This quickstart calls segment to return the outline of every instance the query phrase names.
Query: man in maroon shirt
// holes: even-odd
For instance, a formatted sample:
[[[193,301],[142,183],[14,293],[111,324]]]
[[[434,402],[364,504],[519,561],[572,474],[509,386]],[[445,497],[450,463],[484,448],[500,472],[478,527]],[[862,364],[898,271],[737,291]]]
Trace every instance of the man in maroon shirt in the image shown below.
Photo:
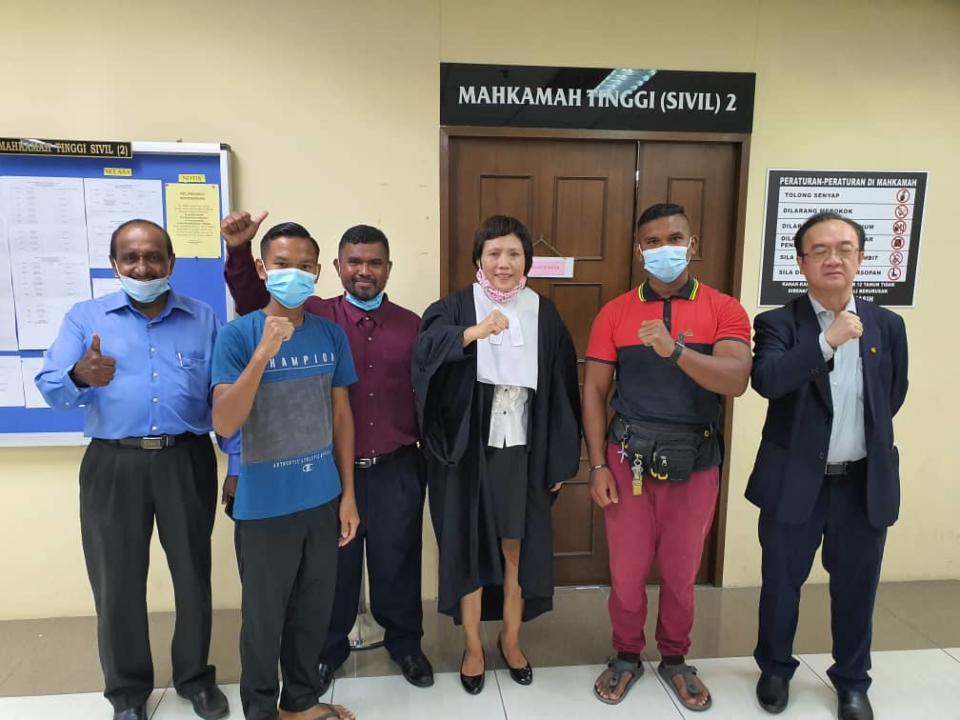
[[[335,601],[321,667],[324,691],[350,652],[348,637],[357,617],[364,541],[366,545],[372,614],[385,629],[385,646],[409,683],[422,688],[433,684],[433,669],[421,649],[422,625],[421,580],[422,527],[425,484],[423,461],[418,446],[418,432],[411,376],[411,361],[419,325],[419,316],[389,301],[384,291],[391,269],[387,236],[377,228],[360,224],[345,231],[334,264],[346,292],[335,298],[310,297],[305,304],[306,311],[334,321],[347,333],[359,379],[349,390],[356,431],[356,460],[355,493],[361,522],[355,540],[339,550]],[[225,217],[221,229],[228,248],[225,277],[239,315],[265,307],[270,297],[256,270],[250,244],[268,213],[262,212],[254,217],[243,211]],[[231,489],[225,486],[225,501]]]

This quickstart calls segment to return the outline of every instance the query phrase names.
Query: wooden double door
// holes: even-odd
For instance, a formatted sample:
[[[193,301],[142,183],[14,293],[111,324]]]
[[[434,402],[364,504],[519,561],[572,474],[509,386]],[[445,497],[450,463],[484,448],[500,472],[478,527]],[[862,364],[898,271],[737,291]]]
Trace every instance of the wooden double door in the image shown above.
[[[706,283],[731,294],[735,283],[741,148],[738,143],[451,136],[446,141],[443,210],[444,241],[442,277],[445,292],[473,283],[475,272],[471,258],[474,231],[483,219],[496,213],[517,216],[528,228],[535,245],[535,255],[575,257],[574,276],[568,279],[533,279],[529,286],[553,300],[573,337],[578,356],[581,379],[591,323],[604,304],[641,283],[643,276],[634,255],[634,225],[639,212],[658,201],[684,205],[700,244],[691,272]],[[602,513],[590,499],[587,454],[584,446],[579,475],[564,487],[554,509],[555,578],[558,585],[609,584],[608,556]],[[717,581],[716,551],[718,524],[716,520],[704,553],[698,582]]]

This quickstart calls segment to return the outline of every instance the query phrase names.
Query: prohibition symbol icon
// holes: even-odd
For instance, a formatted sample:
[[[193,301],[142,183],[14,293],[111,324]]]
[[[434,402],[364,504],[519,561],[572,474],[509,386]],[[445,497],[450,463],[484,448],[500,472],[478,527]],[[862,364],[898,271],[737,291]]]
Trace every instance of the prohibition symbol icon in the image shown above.
[[[898,266],[902,265],[904,258],[902,253],[898,252],[893,252],[890,256],[890,264],[893,266]]]
[[[893,230],[894,234],[899,235],[905,233],[906,227],[906,223],[902,220],[897,220],[893,225]]]
[[[904,203],[908,202],[910,198],[910,194],[909,190],[903,188],[898,190],[896,198],[898,203]]]
[[[908,206],[900,204],[895,209],[895,216],[902,219],[907,217],[909,213]]]
[[[898,235],[893,238],[891,244],[892,248],[896,250],[902,250],[905,246],[905,241],[904,237]]]
[[[901,279],[903,272],[901,268],[894,266],[889,269],[888,274],[888,278],[893,281]]]

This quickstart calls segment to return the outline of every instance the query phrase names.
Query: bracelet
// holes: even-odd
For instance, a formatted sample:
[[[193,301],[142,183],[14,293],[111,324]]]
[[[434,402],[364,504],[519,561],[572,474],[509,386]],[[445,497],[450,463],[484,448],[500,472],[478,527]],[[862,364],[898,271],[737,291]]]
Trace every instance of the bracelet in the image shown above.
[[[590,472],[592,472],[609,467],[607,463],[602,463],[600,464],[594,465],[590,465]]]

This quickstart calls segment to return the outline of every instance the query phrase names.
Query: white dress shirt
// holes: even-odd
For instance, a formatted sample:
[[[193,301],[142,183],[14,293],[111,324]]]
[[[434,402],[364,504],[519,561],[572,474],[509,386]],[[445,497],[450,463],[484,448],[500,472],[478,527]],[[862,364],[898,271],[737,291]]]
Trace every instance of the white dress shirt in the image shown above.
[[[812,304],[822,331],[818,337],[824,361],[834,360],[834,369],[828,374],[833,408],[833,418],[827,458],[828,463],[855,461],[866,457],[862,361],[859,350],[859,341],[853,338],[834,350],[826,340],[824,331],[831,325],[835,318],[835,313],[825,308],[812,295],[808,295]],[[852,295],[845,307],[846,311],[856,313],[856,299]]]

